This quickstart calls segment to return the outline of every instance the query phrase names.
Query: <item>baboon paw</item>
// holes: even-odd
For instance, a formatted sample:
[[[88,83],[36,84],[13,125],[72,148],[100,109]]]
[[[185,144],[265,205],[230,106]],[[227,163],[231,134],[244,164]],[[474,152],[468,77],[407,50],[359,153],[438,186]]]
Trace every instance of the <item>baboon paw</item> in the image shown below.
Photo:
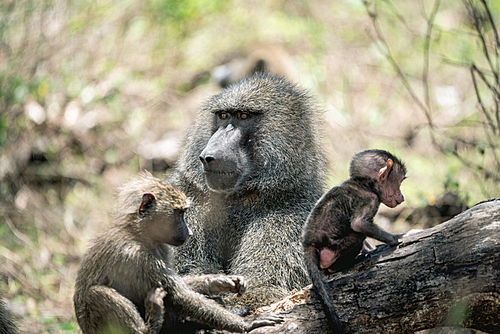
[[[157,287],[153,288],[149,291],[144,304],[148,304],[160,306],[162,309],[164,305],[163,300],[164,298],[167,294],[163,287]]]
[[[210,294],[218,294],[222,292],[226,292],[237,293],[240,295],[245,292],[247,283],[243,276],[233,275],[219,275],[215,276],[211,276],[209,284],[210,288]]]
[[[398,241],[402,242],[406,238],[410,236],[418,233],[424,231],[421,229],[413,229],[405,233],[403,233],[399,235],[399,239]]]

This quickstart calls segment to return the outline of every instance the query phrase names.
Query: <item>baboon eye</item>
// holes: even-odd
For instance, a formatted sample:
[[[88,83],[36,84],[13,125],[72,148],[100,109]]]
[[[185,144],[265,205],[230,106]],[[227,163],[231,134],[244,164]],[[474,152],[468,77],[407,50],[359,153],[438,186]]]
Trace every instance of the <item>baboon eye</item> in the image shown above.
[[[229,117],[228,113],[221,113],[220,116],[221,119],[227,119]]]
[[[184,214],[185,210],[181,209],[174,209],[174,214],[178,220],[181,220]]]
[[[240,119],[242,119],[244,120],[250,118],[250,115],[247,113],[242,113],[239,115]]]

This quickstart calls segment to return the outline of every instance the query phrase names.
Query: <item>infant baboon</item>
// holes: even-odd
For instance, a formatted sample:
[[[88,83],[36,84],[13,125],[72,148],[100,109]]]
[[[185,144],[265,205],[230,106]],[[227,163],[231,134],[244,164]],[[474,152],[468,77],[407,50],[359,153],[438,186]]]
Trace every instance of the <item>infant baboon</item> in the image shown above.
[[[171,185],[161,181],[145,171],[137,178],[124,185],[119,191],[117,216],[114,223],[107,231],[95,238],[82,261],[75,286],[74,304],[77,320],[84,334],[118,330],[134,333],[158,333],[161,329],[166,330],[186,318],[197,323],[213,328],[242,332],[281,321],[280,317],[271,315],[262,317],[249,324],[239,317],[189,287],[190,285],[200,292],[210,294],[226,291],[242,293],[246,284],[242,276],[208,275],[188,278],[186,282],[172,272],[170,261],[172,249],[169,245],[179,246],[192,234],[183,217],[184,212],[189,206],[189,201],[183,192]],[[144,321],[138,310],[145,310]]]
[[[400,238],[405,234],[392,234],[385,231],[372,222],[381,202],[392,208],[403,202],[404,198],[400,190],[401,182],[405,179],[406,169],[401,161],[388,152],[381,150],[367,150],[354,155],[350,165],[350,179],[334,187],[321,198],[310,213],[303,231],[302,239],[306,266],[314,287],[324,306],[330,325],[334,333],[343,333],[342,327],[335,310],[330,290],[322,274],[321,269],[332,272],[347,268],[362,249],[366,253],[374,248],[364,239],[368,236],[393,246],[400,243]]]

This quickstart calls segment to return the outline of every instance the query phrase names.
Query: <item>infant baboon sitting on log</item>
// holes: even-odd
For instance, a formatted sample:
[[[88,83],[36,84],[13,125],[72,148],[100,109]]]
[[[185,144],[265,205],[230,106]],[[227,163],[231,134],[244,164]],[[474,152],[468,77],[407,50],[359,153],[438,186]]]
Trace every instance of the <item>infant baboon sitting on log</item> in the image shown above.
[[[261,326],[272,325],[283,320],[280,316],[266,315],[249,323],[201,294],[214,294],[222,292],[243,293],[247,284],[242,276],[206,275],[182,279],[172,271],[170,261],[172,249],[169,245],[178,246],[184,243],[192,233],[183,218],[184,211],[189,207],[189,201],[185,194],[175,187],[156,178],[144,171],[140,176],[124,185],[119,191],[117,216],[114,223],[108,230],[94,239],[81,264],[75,285],[74,304],[77,320],[84,334],[122,331],[134,333],[157,333],[177,325],[186,318],[207,327],[240,332],[248,331]],[[143,320],[139,310],[145,311]]]

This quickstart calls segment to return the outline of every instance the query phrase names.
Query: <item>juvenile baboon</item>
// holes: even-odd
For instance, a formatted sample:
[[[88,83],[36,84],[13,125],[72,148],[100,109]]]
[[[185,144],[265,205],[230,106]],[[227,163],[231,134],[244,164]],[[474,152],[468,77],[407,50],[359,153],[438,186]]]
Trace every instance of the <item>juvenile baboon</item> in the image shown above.
[[[124,185],[119,192],[117,214],[115,222],[109,229],[95,239],[83,259],[77,277],[75,287],[74,304],[76,316],[83,333],[92,333],[116,330],[134,333],[158,333],[162,328],[166,331],[185,318],[212,328],[242,332],[281,321],[279,317],[270,315],[259,318],[248,324],[240,317],[231,312],[187,286],[190,285],[200,292],[211,294],[224,291],[233,292],[243,292],[246,284],[242,276],[227,276],[217,275],[189,278],[188,284],[173,272],[170,265],[171,246],[180,246],[192,234],[183,217],[185,211],[189,206],[189,201],[183,192],[171,185],[154,178],[151,174],[144,172],[137,178]],[[144,321],[138,310],[144,310]]]
[[[14,320],[12,315],[7,309],[4,301],[0,293],[0,334],[14,334],[18,333],[18,329],[17,325]]]
[[[212,274],[221,273],[243,275],[248,281],[247,292],[241,297],[234,297],[227,303],[236,311],[244,313],[278,298],[295,288],[300,288],[309,282],[303,259],[300,235],[302,227],[308,214],[325,189],[324,178],[325,159],[322,152],[318,130],[319,115],[310,97],[303,91],[283,78],[268,74],[256,74],[212,97],[201,109],[196,120],[187,137],[173,180],[194,202],[193,207],[186,214],[186,218],[195,233],[186,244],[176,249],[176,266],[180,274]]]
[[[302,238],[306,266],[315,290],[322,301],[332,329],[334,333],[343,333],[342,327],[334,306],[330,290],[320,269],[331,272],[337,271],[348,267],[361,250],[367,252],[374,248],[364,239],[368,236],[393,246],[400,243],[400,238],[405,234],[390,234],[374,224],[373,220],[381,202],[392,209],[404,201],[403,195],[400,189],[401,182],[405,179],[406,169],[404,164],[389,152],[381,150],[368,150],[356,154],[353,158],[350,165],[350,179],[334,187],[319,200],[310,214],[304,227]]]

